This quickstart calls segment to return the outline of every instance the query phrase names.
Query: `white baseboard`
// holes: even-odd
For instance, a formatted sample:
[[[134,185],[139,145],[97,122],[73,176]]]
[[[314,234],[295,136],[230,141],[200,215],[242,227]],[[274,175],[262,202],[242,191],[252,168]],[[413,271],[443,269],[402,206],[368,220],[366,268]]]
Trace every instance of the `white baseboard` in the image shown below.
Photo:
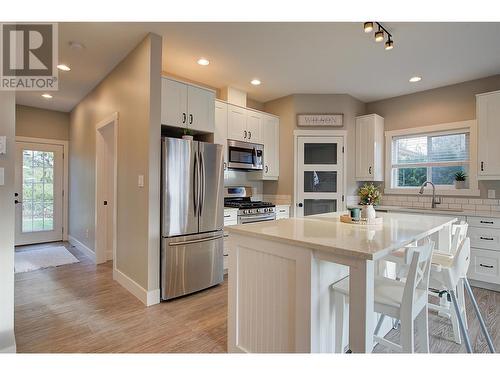
[[[108,249],[110,250],[106,250],[106,261],[113,260],[113,249]]]
[[[86,246],[71,235],[68,235],[68,242],[79,250],[81,251],[87,256],[95,263],[96,263],[96,255],[94,251]]]
[[[147,306],[149,306],[160,303],[160,290],[156,289],[151,291],[147,291],[133,280],[119,270],[115,269],[113,271],[113,279],[117,281],[120,285],[126,289],[143,303]]]
[[[13,331],[9,332],[5,332],[1,334],[0,335],[0,353],[16,353],[16,347],[15,336]]]

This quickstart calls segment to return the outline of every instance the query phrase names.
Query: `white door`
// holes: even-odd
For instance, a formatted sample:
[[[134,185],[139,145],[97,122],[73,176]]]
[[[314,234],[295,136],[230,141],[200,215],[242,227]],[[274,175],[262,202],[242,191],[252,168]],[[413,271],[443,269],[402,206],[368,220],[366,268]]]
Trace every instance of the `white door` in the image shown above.
[[[246,124],[247,118],[246,109],[236,106],[228,104],[228,138],[233,140],[242,141],[247,141],[248,134],[246,128]]]
[[[188,127],[194,130],[197,130],[212,133],[214,132],[214,106],[215,92],[192,86],[188,86],[187,90],[188,106]]]
[[[343,137],[327,137],[299,136],[297,140],[297,158],[296,215],[299,217],[332,212],[343,211]]]
[[[228,158],[227,152],[228,124],[228,105],[225,103],[219,101],[215,101],[215,124],[214,139],[214,143],[223,145],[224,149],[224,168],[226,171]]]
[[[273,116],[263,116],[263,129],[264,153],[264,177],[271,178],[277,178],[279,175],[279,119]]]
[[[263,143],[262,134],[262,114],[253,111],[247,110],[247,118],[246,122],[247,138],[246,140],[249,142],[261,144]]]
[[[184,127],[188,124],[187,97],[187,85],[173,80],[162,78],[161,119],[162,124],[177,127]]]
[[[16,210],[15,239],[16,245],[22,245],[46,242],[59,241],[63,240],[63,146],[57,145],[16,142],[16,166],[15,183],[16,187],[15,194]]]

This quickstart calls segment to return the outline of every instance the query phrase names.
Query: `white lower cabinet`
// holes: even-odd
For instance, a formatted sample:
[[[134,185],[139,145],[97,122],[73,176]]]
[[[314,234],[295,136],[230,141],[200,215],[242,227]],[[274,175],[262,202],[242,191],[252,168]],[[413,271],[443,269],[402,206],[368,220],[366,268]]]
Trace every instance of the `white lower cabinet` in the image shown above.
[[[284,219],[288,219],[290,216],[290,205],[276,205],[276,220]]]
[[[500,284],[500,251],[488,250],[475,248],[471,248],[471,260],[468,272],[468,279],[495,284]]]
[[[232,208],[224,208],[224,227],[232,225],[237,225],[237,213],[238,209]],[[229,244],[228,238],[229,234],[225,232],[224,233],[223,248],[223,252],[224,256],[223,265],[224,273],[227,273],[228,267]]]

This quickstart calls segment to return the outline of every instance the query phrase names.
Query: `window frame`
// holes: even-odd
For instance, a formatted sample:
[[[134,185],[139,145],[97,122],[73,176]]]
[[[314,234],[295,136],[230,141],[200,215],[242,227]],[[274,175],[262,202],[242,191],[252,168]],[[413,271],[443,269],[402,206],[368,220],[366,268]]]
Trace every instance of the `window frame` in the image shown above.
[[[477,124],[475,120],[468,121],[464,121],[403,129],[399,130],[387,131],[385,133],[386,142],[385,147],[386,153],[385,164],[385,172],[386,186],[384,190],[384,194],[418,194],[420,187],[399,187],[395,185],[395,175],[393,172],[394,165],[402,167],[425,167],[421,164],[432,164],[432,166],[461,165],[469,165],[468,177],[469,175],[469,189],[455,189],[454,185],[436,185],[436,192],[442,195],[471,196],[480,196],[477,177]],[[463,162],[458,161],[448,162],[408,163],[409,164],[393,164],[393,139],[398,138],[412,136],[419,136],[456,134],[461,132],[465,132],[469,133],[469,162]],[[428,195],[432,194],[432,189],[424,189],[424,195]]]

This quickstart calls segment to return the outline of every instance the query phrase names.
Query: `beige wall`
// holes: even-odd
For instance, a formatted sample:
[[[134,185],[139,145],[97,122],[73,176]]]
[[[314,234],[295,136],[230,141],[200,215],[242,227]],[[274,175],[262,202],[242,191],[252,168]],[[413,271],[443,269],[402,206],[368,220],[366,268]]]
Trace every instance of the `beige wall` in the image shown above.
[[[358,186],[354,180],[355,154],[355,117],[365,113],[365,104],[349,95],[343,94],[296,94],[265,103],[264,107],[265,111],[280,116],[280,179],[275,182],[268,181],[264,182],[264,194],[278,196],[278,200],[282,201],[288,196],[291,202],[293,198],[294,160],[294,140],[293,131],[298,128],[296,124],[296,115],[300,113],[344,113],[344,127],[334,129],[347,130],[346,179],[347,190],[346,195],[354,194]],[[311,130],[325,128],[307,127]]]
[[[95,152],[96,124],[118,111],[118,182],[116,202],[118,211],[117,222],[117,253],[115,264],[119,270],[146,290],[158,289],[158,270],[160,225],[159,224],[159,186],[161,130],[160,119],[161,82],[161,40],[159,36],[150,34],[88,95],[71,111],[70,122],[70,234],[89,248],[94,250],[95,232]],[[137,186],[138,175],[144,175],[145,187],[141,188]],[[150,269],[154,263],[156,269]]]
[[[0,92],[0,136],[7,136],[7,153],[4,155],[0,155],[0,168],[4,168],[4,173],[5,185],[0,186],[0,352],[15,352],[14,325],[14,215],[14,204],[13,200],[14,188],[15,133],[15,94],[12,92]]]
[[[476,118],[475,107],[476,103],[475,98],[476,94],[492,91],[500,90],[500,74],[489,77],[411,94],[370,103],[366,105],[367,113],[377,113],[385,118],[385,130],[403,129],[436,124],[474,119]],[[494,181],[480,182],[481,197],[487,197],[487,189],[496,189],[496,197],[500,199],[500,182]]]
[[[16,136],[19,136],[63,140],[69,140],[69,124],[70,118],[69,113],[55,111],[20,105],[16,105]]]

